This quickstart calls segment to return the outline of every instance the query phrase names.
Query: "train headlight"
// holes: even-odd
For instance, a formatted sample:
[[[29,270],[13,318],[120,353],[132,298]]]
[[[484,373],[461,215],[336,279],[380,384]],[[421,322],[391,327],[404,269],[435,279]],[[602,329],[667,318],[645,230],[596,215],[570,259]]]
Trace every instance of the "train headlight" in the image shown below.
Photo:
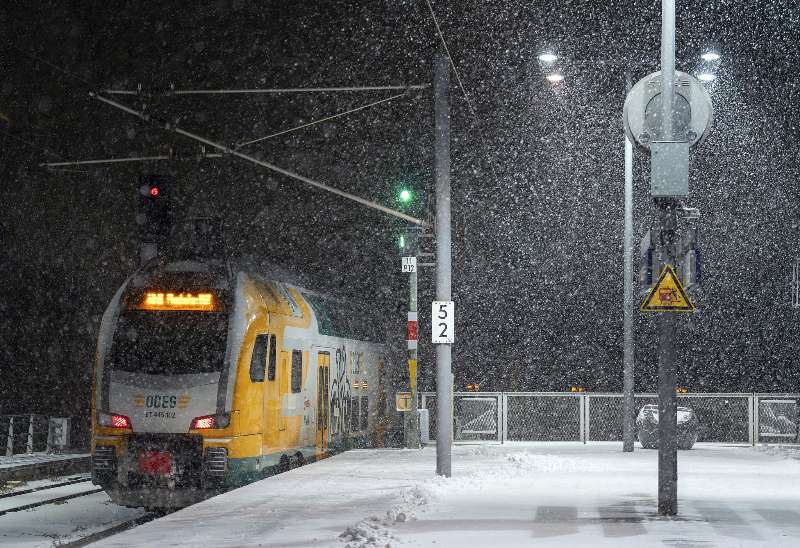
[[[123,415],[100,412],[98,414],[97,421],[100,426],[122,429],[127,429],[131,428],[131,423],[129,418]]]
[[[230,414],[218,414],[214,415],[209,415],[193,418],[190,429],[213,429],[226,428],[230,422]]]

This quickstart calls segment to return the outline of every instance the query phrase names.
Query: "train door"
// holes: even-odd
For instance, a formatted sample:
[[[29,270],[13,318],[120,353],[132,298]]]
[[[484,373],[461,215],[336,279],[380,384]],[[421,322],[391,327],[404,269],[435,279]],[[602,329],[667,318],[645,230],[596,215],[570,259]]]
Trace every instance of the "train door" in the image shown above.
[[[318,352],[317,393],[316,407],[317,411],[316,446],[318,456],[323,456],[328,450],[330,411],[329,382],[330,376],[330,354],[327,352]]]
[[[270,335],[268,360],[267,365],[267,382],[265,388],[266,392],[265,396],[266,410],[266,425],[264,439],[265,446],[275,445],[276,441],[275,437],[278,430],[278,418],[280,406],[280,397],[279,386],[277,375],[277,344],[276,335]]]
[[[288,352],[280,351],[280,358],[278,376],[276,384],[278,387],[278,427],[279,431],[285,431],[287,427],[287,419],[284,407],[285,396],[290,394],[289,354]]]

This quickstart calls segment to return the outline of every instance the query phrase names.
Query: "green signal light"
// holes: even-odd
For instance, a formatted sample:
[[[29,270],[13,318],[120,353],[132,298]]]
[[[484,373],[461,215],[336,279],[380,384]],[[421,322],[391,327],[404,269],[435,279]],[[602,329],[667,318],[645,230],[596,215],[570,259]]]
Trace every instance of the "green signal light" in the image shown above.
[[[401,249],[405,248],[405,237],[404,235],[400,235],[399,240],[399,246]]]
[[[407,189],[404,189],[400,191],[399,196],[399,200],[403,203],[407,203],[411,201],[413,197],[413,195],[411,191]]]

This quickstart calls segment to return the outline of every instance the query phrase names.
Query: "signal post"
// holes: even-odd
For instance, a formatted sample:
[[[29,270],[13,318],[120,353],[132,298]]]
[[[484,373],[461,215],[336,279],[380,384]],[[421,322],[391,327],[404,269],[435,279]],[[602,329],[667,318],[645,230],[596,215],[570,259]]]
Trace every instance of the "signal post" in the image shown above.
[[[411,408],[405,412],[405,447],[416,449],[420,447],[419,408],[417,393],[417,362],[418,340],[417,301],[417,274],[416,239],[409,234],[407,245],[413,254],[402,258],[402,271],[409,274],[409,307],[407,319],[406,336],[408,356],[407,360],[411,398]]]
[[[678,257],[678,212],[684,209],[678,200],[689,196],[688,173],[689,150],[703,141],[711,126],[712,108],[710,97],[699,81],[690,75],[675,70],[675,0],[662,0],[661,71],[648,75],[633,86],[626,98],[623,114],[626,135],[651,156],[650,195],[656,207],[656,226],[650,231],[660,267],[660,277],[650,289],[639,311],[657,313],[659,343],[658,356],[659,432],[658,487],[658,514],[667,516],[677,514],[677,385],[675,344],[678,322],[675,312],[693,312],[695,308],[685,291],[678,274],[682,263],[685,278],[689,269],[688,261]]]

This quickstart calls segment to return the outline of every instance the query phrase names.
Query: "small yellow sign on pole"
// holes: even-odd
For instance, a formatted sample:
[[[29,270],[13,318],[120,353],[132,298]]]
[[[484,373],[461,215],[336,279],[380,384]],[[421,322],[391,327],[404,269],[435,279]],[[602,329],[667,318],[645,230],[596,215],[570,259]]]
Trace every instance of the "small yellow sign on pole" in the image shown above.
[[[412,396],[411,392],[396,392],[396,410],[399,412],[407,412],[412,410]]]
[[[674,269],[671,265],[667,264],[664,267],[656,283],[650,290],[640,307],[640,312],[694,312],[696,309],[682,285]]]
[[[412,391],[416,389],[417,381],[417,359],[409,359],[408,364],[410,384]]]

